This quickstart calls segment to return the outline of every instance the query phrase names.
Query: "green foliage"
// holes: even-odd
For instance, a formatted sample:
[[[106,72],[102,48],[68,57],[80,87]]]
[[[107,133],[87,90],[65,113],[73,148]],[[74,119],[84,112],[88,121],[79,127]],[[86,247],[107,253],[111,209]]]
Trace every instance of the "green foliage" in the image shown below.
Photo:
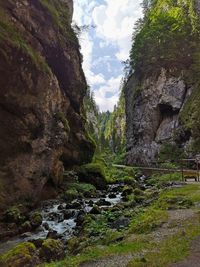
[[[171,182],[178,182],[182,181],[182,176],[181,172],[173,172],[175,173],[171,173],[160,175],[162,174],[157,174],[148,179],[147,183],[152,186],[155,186],[159,188],[162,188],[169,184]]]
[[[107,179],[110,183],[119,183],[124,182],[126,184],[135,184],[135,176],[137,173],[138,172],[133,169],[128,167],[123,169],[119,169],[112,166],[108,166],[105,170],[106,171],[106,175]]]
[[[177,144],[173,143],[163,143],[160,150],[159,155],[157,157],[158,161],[163,162],[168,161],[172,162],[179,163],[179,159],[184,158],[184,153],[183,148],[179,148]]]
[[[199,37],[197,33],[199,33],[199,19],[195,7],[194,0],[190,1],[191,0],[170,0],[166,1],[162,0],[155,0],[153,1],[149,1],[150,4],[146,11],[144,18],[137,26],[136,34],[133,37],[133,44],[130,56],[131,60],[131,65],[134,70],[141,75],[147,75],[155,73],[156,74],[160,73],[160,68],[163,67],[167,69],[185,69],[192,64],[193,59],[192,56],[193,51],[199,47]]]
[[[104,135],[105,140],[107,140],[109,145],[111,149],[114,153],[118,154],[122,153],[125,147],[125,129],[126,125],[125,116],[125,99],[123,86],[125,86],[122,84],[121,92],[119,100],[117,106],[114,107],[114,111],[111,114],[106,124]]]
[[[86,128],[89,135],[93,138],[96,143],[96,153],[94,153],[98,155],[103,153],[109,149],[109,152],[117,154],[124,153],[125,145],[125,101],[123,89],[124,83],[121,83],[121,93],[119,101],[113,112],[99,112],[98,106],[96,104],[94,97],[95,96],[88,85],[86,93],[84,100],[84,108],[85,112],[84,113],[86,117]]]

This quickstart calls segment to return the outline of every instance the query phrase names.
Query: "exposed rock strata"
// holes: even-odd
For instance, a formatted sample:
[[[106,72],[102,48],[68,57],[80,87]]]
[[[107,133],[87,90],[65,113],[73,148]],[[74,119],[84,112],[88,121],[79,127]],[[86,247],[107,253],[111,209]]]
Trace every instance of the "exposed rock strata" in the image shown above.
[[[86,83],[81,64],[78,41],[70,26],[72,17],[73,5],[72,0],[24,0],[16,1],[10,0],[6,1],[0,0],[0,7],[0,126],[0,200],[2,208],[7,203],[21,199],[28,199],[37,200],[52,192],[52,187],[59,185],[62,181],[63,168],[90,161],[93,151],[93,144],[88,140],[85,130],[84,121],[81,115],[82,103],[86,88]]]

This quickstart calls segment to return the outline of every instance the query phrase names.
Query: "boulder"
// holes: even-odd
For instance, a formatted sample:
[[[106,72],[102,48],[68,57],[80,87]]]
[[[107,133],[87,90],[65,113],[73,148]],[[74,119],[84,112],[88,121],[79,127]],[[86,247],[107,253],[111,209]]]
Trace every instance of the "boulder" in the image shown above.
[[[40,249],[39,254],[41,258],[45,261],[49,262],[63,259],[65,255],[64,248],[64,247],[63,243],[59,240],[49,239],[45,239],[47,240],[44,240]]]

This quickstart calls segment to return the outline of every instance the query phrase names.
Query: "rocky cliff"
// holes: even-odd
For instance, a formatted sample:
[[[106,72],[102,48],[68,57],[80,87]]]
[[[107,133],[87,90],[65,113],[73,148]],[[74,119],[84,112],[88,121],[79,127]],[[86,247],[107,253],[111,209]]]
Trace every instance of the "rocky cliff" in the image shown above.
[[[125,92],[126,104],[127,128],[126,134],[127,138],[127,162],[130,164],[152,164],[153,161],[159,160],[161,153],[166,153],[169,160],[173,158],[173,155],[182,156],[182,155],[189,156],[197,154],[200,150],[200,144],[199,140],[200,132],[199,107],[200,101],[199,74],[200,52],[199,41],[200,37],[199,26],[199,12],[198,1],[169,1],[158,0],[154,1],[144,1],[144,19],[139,21],[136,33],[133,37],[133,44],[130,57],[132,74],[131,74],[127,83]]]
[[[36,201],[42,197],[50,196],[53,188],[62,183],[63,170],[77,164],[87,162],[91,159],[94,149],[86,134],[84,123],[81,113],[83,98],[86,91],[86,83],[81,64],[81,58],[78,41],[71,27],[73,4],[72,0],[29,0],[9,1],[0,0],[0,203],[2,208],[5,203],[26,199]]]

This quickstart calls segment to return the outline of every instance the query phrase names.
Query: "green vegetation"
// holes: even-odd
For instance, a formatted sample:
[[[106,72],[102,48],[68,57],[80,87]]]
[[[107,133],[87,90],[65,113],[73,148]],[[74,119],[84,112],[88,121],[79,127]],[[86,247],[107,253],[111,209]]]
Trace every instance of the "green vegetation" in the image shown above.
[[[163,143],[160,150],[159,154],[157,158],[159,162],[164,162],[170,159],[170,162],[172,162],[180,165],[179,159],[180,161],[180,159],[185,157],[184,153],[183,148],[177,146],[177,144],[173,143]]]
[[[95,157],[98,157],[105,153],[108,153],[114,157],[115,157],[114,162],[119,163],[123,163],[125,158],[125,99],[123,89],[124,83],[122,80],[121,87],[121,94],[118,103],[114,108],[114,112],[100,112],[95,102],[94,95],[89,86],[87,87],[87,91],[84,100],[84,109],[83,114],[86,118],[86,127],[89,137],[93,140],[96,145]]]
[[[192,64],[193,58],[191,52],[198,50],[199,44],[199,22],[198,24],[199,19],[195,7],[195,1],[188,0],[184,1],[170,0],[166,1],[162,0],[151,0],[147,1],[144,1],[145,6],[144,13],[144,19],[139,21],[137,25],[136,32],[133,37],[133,44],[130,56],[131,62],[131,66],[136,72],[146,76],[150,74],[152,75],[153,70],[155,74],[159,74],[161,66],[167,69],[175,69],[177,68],[183,70]]]
[[[150,207],[149,209],[142,211],[142,213],[136,216],[133,220],[131,224],[130,229],[131,232],[140,234],[144,233],[148,233],[152,231],[158,227],[160,227],[163,223],[167,221],[168,216],[166,211],[158,209],[153,208],[155,207]]]
[[[147,183],[150,185],[154,185],[158,187],[158,188],[162,188],[163,187],[171,182],[178,182],[182,181],[182,174],[180,172],[174,173],[172,173],[160,175],[155,175],[150,178],[151,179],[148,179]]]

